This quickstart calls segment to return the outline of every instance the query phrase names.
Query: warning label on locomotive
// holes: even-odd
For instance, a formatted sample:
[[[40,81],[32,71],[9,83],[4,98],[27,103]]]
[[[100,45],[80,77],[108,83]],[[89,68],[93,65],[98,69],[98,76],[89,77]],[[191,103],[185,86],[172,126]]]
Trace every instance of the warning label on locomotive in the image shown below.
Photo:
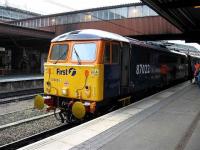
[[[99,75],[99,69],[92,69],[91,74],[96,76]]]

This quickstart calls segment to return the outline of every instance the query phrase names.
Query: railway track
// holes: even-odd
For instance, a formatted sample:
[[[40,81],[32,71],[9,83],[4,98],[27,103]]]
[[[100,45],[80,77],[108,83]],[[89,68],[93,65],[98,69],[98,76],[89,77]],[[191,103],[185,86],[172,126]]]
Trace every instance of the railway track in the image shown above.
[[[10,150],[14,150],[22,147],[32,143],[40,140],[46,138],[55,134],[71,128],[75,126],[76,125],[68,124],[63,124],[65,125],[61,125],[52,129],[46,130],[48,131],[41,132],[37,134],[35,134],[33,135],[22,139],[8,144],[0,146],[0,149]]]
[[[28,91],[30,90],[18,91],[14,92],[2,93],[0,95],[0,104],[10,103],[16,101],[20,101],[34,98],[37,94],[43,94],[42,91],[43,93],[43,89],[35,89],[33,90],[32,90]]]
[[[45,114],[33,117],[25,119],[10,123],[3,125],[0,126],[0,130],[4,130],[3,129],[11,127],[25,123],[37,120],[43,118],[54,115],[53,111],[52,113]]]
[[[0,95],[0,99],[8,98],[20,96],[25,95],[29,95],[38,93],[42,93],[43,92],[43,88],[37,88],[35,89],[29,89],[17,91],[5,92],[1,92]]]
[[[0,126],[0,136],[1,134],[0,141],[0,149],[15,149],[20,147],[21,146],[25,146],[25,145],[36,141],[54,134],[62,131],[68,129],[68,127],[72,127],[75,125],[69,125],[58,123],[58,121],[55,121],[54,113],[53,112],[51,113],[45,114],[32,117],[33,118],[28,118],[14,122],[8,123],[9,124],[4,124]],[[52,123],[41,123],[45,121],[43,120],[48,120]],[[52,124],[50,125],[48,127],[48,124]]]
[[[38,93],[36,94],[31,94],[27,95],[17,96],[6,98],[0,99],[0,104],[4,104],[13,102],[18,101],[20,101],[32,99],[38,94],[44,94],[42,93]]]

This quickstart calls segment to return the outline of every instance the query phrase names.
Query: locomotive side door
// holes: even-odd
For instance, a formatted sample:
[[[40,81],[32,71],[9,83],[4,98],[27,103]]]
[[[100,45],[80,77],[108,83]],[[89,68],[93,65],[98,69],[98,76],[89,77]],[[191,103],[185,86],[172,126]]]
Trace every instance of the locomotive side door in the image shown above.
[[[130,76],[129,77],[130,70],[130,49],[129,45],[123,45],[121,53],[121,94],[125,94],[129,92],[129,81],[130,79],[129,80]]]

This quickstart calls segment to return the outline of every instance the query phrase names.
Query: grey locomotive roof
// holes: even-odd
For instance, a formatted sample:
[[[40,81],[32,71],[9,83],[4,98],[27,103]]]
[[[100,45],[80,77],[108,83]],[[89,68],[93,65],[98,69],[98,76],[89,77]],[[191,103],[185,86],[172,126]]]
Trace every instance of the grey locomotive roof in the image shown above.
[[[76,30],[71,32],[65,33],[54,38],[51,42],[55,42],[71,40],[85,40],[90,39],[88,40],[93,39],[108,39],[118,41],[129,42],[129,39],[117,34],[112,33],[100,30],[92,29],[85,29],[81,30]]]
[[[112,40],[116,41],[125,42],[142,46],[151,48],[152,49],[156,49],[160,51],[162,51],[174,53],[187,56],[186,55],[186,54],[176,51],[168,49],[167,47],[164,47],[160,45],[155,43],[156,42],[148,42],[138,41],[138,40],[127,37],[124,37],[120,35],[113,33],[105,31],[94,29],[85,29],[81,30],[77,30],[66,33],[65,33],[54,38],[51,42],[57,42],[73,40],[92,40],[103,39]]]

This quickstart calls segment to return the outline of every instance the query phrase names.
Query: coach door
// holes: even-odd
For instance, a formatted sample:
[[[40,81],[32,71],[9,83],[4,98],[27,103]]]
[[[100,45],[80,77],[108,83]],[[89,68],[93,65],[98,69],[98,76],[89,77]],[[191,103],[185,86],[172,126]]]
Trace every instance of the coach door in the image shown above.
[[[128,45],[126,45],[122,47],[121,56],[121,87],[124,92],[125,89],[128,93],[127,88],[129,84],[129,80],[130,64],[130,49]]]

